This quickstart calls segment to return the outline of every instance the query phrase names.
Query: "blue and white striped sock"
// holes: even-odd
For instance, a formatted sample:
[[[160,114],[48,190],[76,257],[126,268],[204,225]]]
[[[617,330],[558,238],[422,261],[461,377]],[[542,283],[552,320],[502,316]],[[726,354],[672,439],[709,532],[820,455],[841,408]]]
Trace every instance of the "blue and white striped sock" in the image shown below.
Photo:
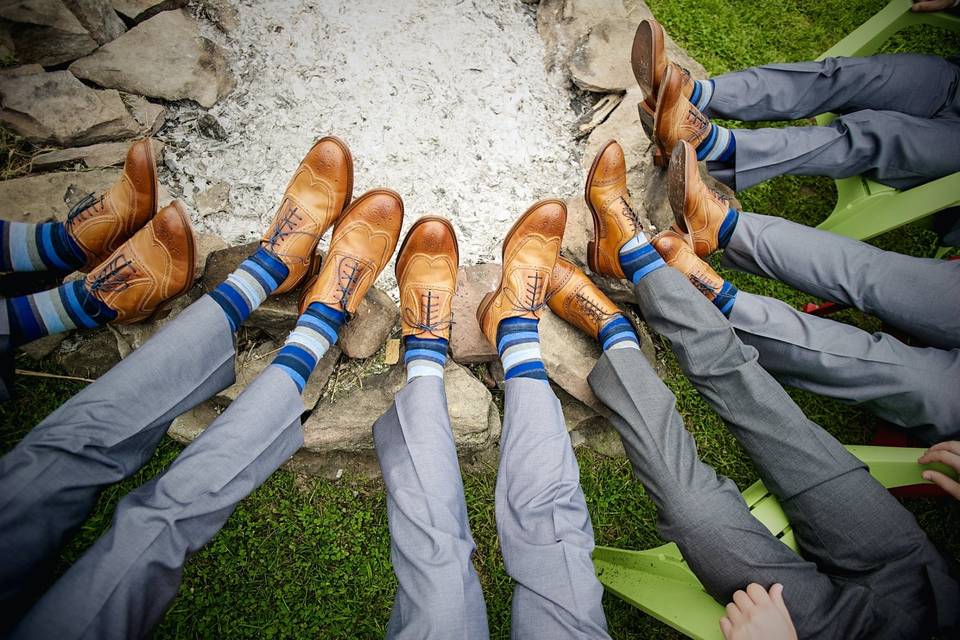
[[[273,254],[262,247],[239,265],[238,269],[229,275],[225,281],[217,286],[209,295],[224,311],[233,332],[237,331],[239,327],[249,316],[286,278],[289,272],[287,267]]]
[[[644,234],[640,233],[621,247],[619,253],[619,259],[621,267],[626,277],[635,285],[645,276],[659,268],[666,266],[660,255],[649,242]]]
[[[739,218],[739,211],[731,207],[730,207],[727,212],[719,230],[718,231],[718,246],[721,248],[725,248],[731,239]]]
[[[338,338],[339,331],[347,317],[344,312],[318,302],[310,304],[298,320],[295,328],[290,334],[270,365],[278,367],[291,377],[301,393],[304,389],[309,378],[316,365]]]
[[[726,317],[729,317],[735,303],[738,290],[733,284],[725,280],[720,290],[715,296],[713,303]]]
[[[715,85],[712,79],[706,80],[694,80],[694,84],[691,96],[690,101],[699,111],[703,112],[707,107],[714,93]]]
[[[39,224],[12,222],[0,220],[0,271],[16,271],[20,272],[39,271],[48,271],[71,272],[81,267],[87,262],[82,250],[69,234],[65,224],[59,222]]]
[[[505,373],[505,380],[521,377],[537,379],[546,382],[548,378],[542,359],[538,331],[538,320],[526,318],[507,318],[500,322],[497,332],[497,347]]]
[[[25,296],[10,298],[6,300],[10,329],[10,335],[12,346],[22,345],[44,336],[56,334],[76,328],[93,328],[101,326],[114,319],[117,314],[90,293],[82,280],[75,280],[53,289]]]
[[[614,349],[640,349],[639,339],[632,325],[623,314],[616,314],[603,325],[598,335],[598,339],[603,350]]]
[[[727,163],[733,160],[736,150],[736,142],[735,137],[732,131],[711,122],[711,130],[707,137],[698,145],[696,150],[698,161],[718,162]]]
[[[430,376],[443,378],[444,368],[447,358],[448,340],[440,338],[422,338],[415,336],[405,336],[404,341],[405,351],[404,358],[408,382],[417,377]]]

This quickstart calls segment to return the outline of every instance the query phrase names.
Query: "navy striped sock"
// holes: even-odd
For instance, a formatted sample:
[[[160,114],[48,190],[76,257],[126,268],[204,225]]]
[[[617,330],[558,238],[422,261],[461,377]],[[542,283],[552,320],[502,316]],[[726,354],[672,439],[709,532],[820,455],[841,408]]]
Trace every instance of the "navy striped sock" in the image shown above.
[[[422,338],[415,336],[405,336],[404,341],[405,352],[404,359],[408,382],[416,377],[427,376],[434,376],[442,379],[447,356],[448,340],[440,338]]]
[[[310,304],[299,318],[296,326],[289,336],[271,364],[278,367],[291,377],[301,393],[302,392],[314,368],[330,347],[337,341],[338,335],[346,317],[344,312],[321,303],[315,302]]]
[[[71,272],[81,267],[87,262],[82,250],[69,234],[65,224],[59,222],[39,224],[30,224],[0,220],[0,271],[48,271]]]
[[[698,161],[719,162],[725,163],[733,161],[736,149],[736,142],[733,131],[712,123],[710,133],[697,147],[696,151]]]
[[[624,244],[619,251],[619,259],[621,267],[626,277],[635,285],[645,276],[659,268],[666,266],[660,255],[648,241],[645,235],[641,232],[631,240]]]
[[[738,290],[733,284],[728,281],[724,281],[724,283],[712,302],[726,317],[729,317],[735,303]]]
[[[289,272],[287,267],[273,254],[262,247],[239,265],[238,269],[229,275],[225,281],[217,286],[209,295],[224,311],[233,332],[237,331],[239,327],[249,316],[286,278]]]
[[[730,207],[718,232],[718,244],[720,248],[725,248],[729,242],[732,236],[739,219],[739,212],[735,209]]]
[[[537,379],[547,381],[547,374],[542,359],[538,331],[538,320],[525,318],[508,318],[500,322],[497,332],[497,347],[505,373],[505,380],[520,377]]]
[[[603,325],[598,335],[598,339],[603,350],[614,349],[635,349],[639,350],[640,346],[639,339],[632,325],[623,314],[616,314]]]
[[[32,341],[43,336],[56,334],[76,328],[94,328],[105,324],[116,317],[116,313],[92,295],[86,288],[83,280],[75,280],[53,289],[25,296],[9,298],[6,302],[10,326],[11,345],[15,347]]]
[[[707,108],[715,90],[715,82],[711,79],[708,80],[693,80],[693,89],[691,94],[690,101],[698,110],[702,112]]]

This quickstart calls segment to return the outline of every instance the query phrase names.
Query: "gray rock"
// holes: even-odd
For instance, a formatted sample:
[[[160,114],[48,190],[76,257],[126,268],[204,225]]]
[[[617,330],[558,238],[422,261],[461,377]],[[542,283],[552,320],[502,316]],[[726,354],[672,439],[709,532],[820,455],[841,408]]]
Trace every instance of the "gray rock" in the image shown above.
[[[108,0],[63,0],[64,3],[98,44],[102,45],[118,37],[127,30]]]
[[[9,220],[32,223],[38,223],[54,219],[65,220],[69,209],[89,193],[103,193],[119,179],[122,171],[118,169],[102,169],[93,171],[51,173],[24,177],[0,182],[0,199],[4,204],[4,217]]]
[[[61,0],[10,0],[0,4],[0,19],[11,22],[9,32],[18,61],[22,63],[35,63],[47,66],[57,65],[80,58],[97,48],[98,43]]]
[[[80,164],[88,168],[103,168],[123,165],[130,144],[126,142],[110,142],[81,147],[54,150],[38,154],[32,160],[33,169],[43,171]],[[152,145],[156,159],[159,163],[162,157],[163,143],[154,139]]]
[[[630,64],[629,53],[636,25],[617,19],[608,19],[594,26],[590,30],[577,44],[571,57],[569,69],[573,82],[583,90],[604,93],[624,91],[628,87],[636,85]]]
[[[36,362],[44,359],[51,355],[72,332],[68,332],[45,336],[19,347],[18,350],[26,355]]]
[[[107,328],[93,331],[76,333],[62,342],[56,353],[55,360],[69,375],[85,378],[96,379],[105,373],[121,360],[121,352],[117,336]]]
[[[205,232],[198,232],[194,231],[196,256],[195,269],[198,278],[202,278],[204,273],[209,256],[214,253],[228,248],[229,246],[227,242],[217,235]]]
[[[583,446],[610,458],[626,458],[626,453],[620,437],[610,421],[600,415],[595,418],[582,422],[575,431],[571,433],[571,442],[575,448]]]
[[[71,64],[70,69],[76,76],[103,86],[151,97],[169,100],[191,99],[206,107],[211,107],[234,88],[234,80],[222,48],[201,35],[194,19],[183,9],[162,12],[138,25],[117,39],[103,46],[94,53]]]
[[[235,270],[242,261],[258,250],[260,242],[254,241],[246,244],[227,247],[210,253],[206,263],[203,280],[204,289],[209,291],[225,280],[227,276]]]
[[[387,373],[365,379],[362,387],[344,393],[332,401],[322,401],[304,424],[305,449],[316,453],[339,452],[368,452],[373,449],[372,425],[389,408],[395,393],[405,384],[403,367],[395,367]],[[489,448],[497,441],[500,431],[500,419],[499,412],[490,393],[483,384],[462,367],[450,361],[445,372],[445,386],[454,438],[461,453],[470,453]]]
[[[227,139],[227,134],[225,130],[218,120],[212,114],[204,113],[197,119],[197,126],[201,135],[205,137],[223,141]]]
[[[376,354],[386,341],[399,318],[399,310],[397,304],[383,291],[375,287],[371,287],[361,302],[356,312],[341,330],[339,344],[345,355],[351,358],[366,358]]]
[[[207,401],[198,405],[194,408],[179,416],[172,422],[167,432],[168,436],[182,444],[188,444],[194,440],[220,415],[222,408],[211,401]]]
[[[117,91],[92,89],[83,84],[67,71],[55,72],[0,78],[0,122],[33,143],[51,143],[61,146],[76,146],[134,137],[143,129],[131,115]]]
[[[484,295],[489,291],[494,289],[499,281],[501,269],[499,264],[480,264],[460,268],[456,291],[452,306],[454,324],[451,330],[450,346],[453,359],[462,364],[469,364],[486,362],[498,359],[497,350],[483,334],[476,318],[476,311]]]
[[[198,215],[203,218],[212,215],[222,214],[228,212],[230,207],[230,198],[231,190],[230,186],[226,183],[218,181],[214,181],[204,190],[194,196],[194,202]]]
[[[592,240],[594,224],[592,216],[582,195],[571,197],[566,201],[567,213],[567,223],[562,242],[562,254],[582,268],[587,266],[587,243]]]
[[[176,318],[180,313],[203,295],[202,289],[198,286],[194,286],[183,295],[170,302],[166,309],[160,311],[156,317],[140,323],[125,325],[108,326],[109,330],[116,336],[121,357],[124,358],[140,347],[151,337],[164,326]]]
[[[17,77],[27,75],[31,75],[39,73],[44,73],[44,68],[38,64],[25,64],[17,66],[4,68],[0,69],[0,77]]]
[[[603,406],[590,389],[587,379],[600,355],[600,350],[596,341],[555,315],[548,309],[544,309],[539,325],[539,329],[542,357],[550,379],[569,394],[581,402],[595,409]]]
[[[149,136],[155,135],[163,125],[166,119],[166,108],[162,106],[150,102],[143,97],[132,94],[122,93],[121,96],[130,113],[140,126],[140,135]],[[156,151],[157,147],[156,141],[154,145]]]
[[[229,33],[237,29],[240,25],[239,13],[229,0],[201,0],[200,5],[202,11],[205,16],[223,32]]]
[[[161,12],[179,8],[187,4],[186,0],[110,0],[115,11],[128,20],[134,22],[141,22]]]

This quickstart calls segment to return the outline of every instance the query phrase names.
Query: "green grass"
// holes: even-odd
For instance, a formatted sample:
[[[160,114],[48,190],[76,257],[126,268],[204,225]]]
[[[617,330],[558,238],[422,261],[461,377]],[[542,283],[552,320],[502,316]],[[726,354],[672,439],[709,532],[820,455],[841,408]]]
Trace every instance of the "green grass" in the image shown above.
[[[384,492],[379,482],[363,481],[348,475],[336,482],[299,478],[280,470],[239,506],[220,533],[186,565],[180,592],[155,637],[240,638],[303,637],[342,638],[375,638],[383,636],[396,584],[390,566]],[[650,6],[672,35],[714,74],[764,62],[812,59],[883,6],[885,0],[783,0],[775,3],[749,0],[650,0]],[[641,549],[662,543],[655,529],[656,511],[640,485],[632,479],[628,462],[582,451],[578,453],[583,488],[590,507],[598,544]],[[493,507],[494,467],[465,474],[465,489],[472,530],[478,546],[475,563],[483,583],[493,638],[509,638],[511,583],[505,573],[497,541]],[[675,358],[663,343],[657,350],[666,367],[668,385],[678,397],[678,406],[706,461],[744,488],[757,478],[753,467],[719,420],[679,371]],[[834,191],[830,180],[786,177],[756,187],[740,195],[744,208],[815,225],[833,206]],[[20,398],[0,407],[0,452],[10,449],[30,427],[81,388],[83,384],[34,378],[19,379]],[[165,440],[150,463],[132,478],[104,492],[92,516],[61,555],[61,572],[107,528],[118,498],[163,470],[179,453],[180,446]],[[808,393],[790,391],[807,415],[846,443],[868,441],[875,420],[866,413]],[[956,558],[960,558],[960,504],[933,500],[912,500],[907,503],[931,538]],[[616,638],[676,638],[676,633],[613,597],[604,598],[611,634]],[[888,49],[948,53],[960,51],[958,37],[924,29],[895,40]],[[742,289],[773,296],[795,305],[812,299],[779,283],[738,273],[723,272]],[[878,239],[877,245],[912,255],[928,256],[934,241],[929,231],[911,229]],[[14,148],[5,169],[17,173],[22,146],[0,140],[0,149]],[[876,321],[847,311],[839,318],[873,330]]]

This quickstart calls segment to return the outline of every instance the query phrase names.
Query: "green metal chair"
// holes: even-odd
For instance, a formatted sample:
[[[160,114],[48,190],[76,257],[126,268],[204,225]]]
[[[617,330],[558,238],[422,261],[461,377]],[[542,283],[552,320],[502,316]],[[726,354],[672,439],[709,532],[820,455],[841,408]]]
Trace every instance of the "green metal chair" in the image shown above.
[[[935,213],[946,208],[960,205],[960,171],[908,190],[900,191],[858,176],[837,180],[837,203],[832,214],[817,227],[859,240],[866,240],[904,225],[928,218]],[[911,26],[925,24],[960,31],[960,17],[946,12],[915,13],[910,10],[911,0],[892,0],[886,7],[823,54],[820,58],[843,56],[866,56],[876,53],[885,42],[896,33]],[[818,125],[828,125],[834,118],[833,113],[817,116]],[[947,249],[942,247],[938,255],[946,253]]]
[[[677,546],[670,543],[653,549],[638,551],[599,546],[595,549],[593,558],[598,577],[606,589],[632,605],[692,638],[708,640],[723,640],[718,621],[724,614],[724,608],[709,595],[685,562]],[[920,474],[925,468],[934,468],[956,477],[956,473],[942,465],[919,465],[916,461],[925,449],[869,446],[847,446],[848,450],[868,465],[871,474],[886,488],[926,483]],[[770,494],[760,481],[745,490],[742,495],[752,514],[787,546],[796,551],[797,543],[788,521],[776,498]]]

